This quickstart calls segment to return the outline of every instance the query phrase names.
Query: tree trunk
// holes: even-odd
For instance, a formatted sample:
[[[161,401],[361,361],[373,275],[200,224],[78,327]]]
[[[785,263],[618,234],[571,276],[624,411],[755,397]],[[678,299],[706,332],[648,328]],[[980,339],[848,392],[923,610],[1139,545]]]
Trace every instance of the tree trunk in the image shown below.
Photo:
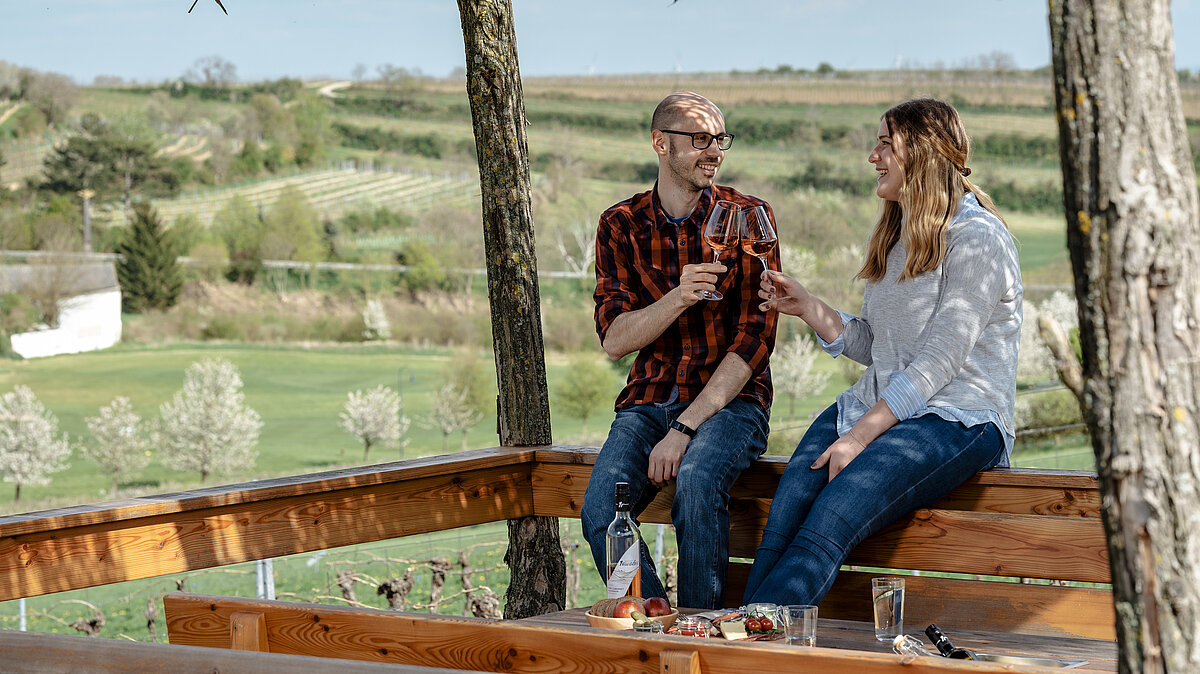
[[[1196,538],[1196,513],[1200,511],[1200,430],[1197,423],[1200,377],[1200,285],[1197,266],[1200,236],[1195,175],[1188,148],[1176,73],[1168,0],[1125,0],[1121,2],[1058,0],[1049,6],[1068,242],[1078,300],[1083,360],[1084,411],[1097,461],[1112,571],[1121,672],[1200,672],[1200,542]]]
[[[510,567],[510,581],[506,594],[505,619],[517,619],[566,609],[566,567],[560,540],[558,519],[553,517],[526,517],[508,520],[510,546],[505,555],[505,563]]]
[[[540,304],[531,207],[528,153],[522,90],[517,55],[511,0],[458,0],[465,44],[467,80],[480,173],[486,262],[499,395],[498,423],[500,445],[519,446],[549,444],[552,439],[540,315]],[[510,548],[506,555],[511,571],[504,617],[519,618],[563,609],[565,602],[565,567],[560,549],[557,518],[526,518],[509,522]]]

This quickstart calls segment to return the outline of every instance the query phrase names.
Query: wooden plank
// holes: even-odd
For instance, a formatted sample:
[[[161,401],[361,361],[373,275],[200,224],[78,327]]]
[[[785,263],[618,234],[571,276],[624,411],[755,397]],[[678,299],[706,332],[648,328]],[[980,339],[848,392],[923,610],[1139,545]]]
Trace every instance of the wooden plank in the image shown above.
[[[3,671],[9,674],[125,674],[133,672],[168,672],[172,674],[208,674],[253,672],[291,674],[298,672],[309,674],[478,674],[463,670],[388,664],[332,658],[316,658],[293,655],[249,652],[66,635],[0,630],[0,654],[3,658]]]
[[[1089,488],[1067,487],[1073,481],[1065,480],[1061,485],[1037,484],[1039,485],[994,483],[987,484],[977,481],[966,483],[932,506],[937,509],[1016,514],[1027,514],[1080,517],[1098,519],[1102,516],[1099,490],[1095,487]]]
[[[859,545],[851,555],[850,564],[979,574],[1103,582],[1110,581],[1106,542],[1101,523],[1097,518],[928,509],[900,521]],[[586,464],[537,464],[532,475],[534,500],[540,515],[578,518],[591,469]],[[732,498],[730,505],[730,557],[754,557],[771,502],[765,498]],[[1056,510],[1045,501],[1046,489],[1033,487],[1034,497],[1014,496],[1008,487],[1002,487],[988,507],[1007,502],[1014,510]],[[642,513],[641,522],[670,523],[670,497],[672,493],[670,486]],[[973,484],[965,488],[976,491],[981,487]],[[1059,488],[1059,495],[1070,493]]]
[[[528,467],[519,464],[378,485],[246,503],[155,516],[135,521],[120,521],[0,539],[0,600],[30,596],[354,544],[508,519],[533,514]]]
[[[1093,490],[1098,489],[1096,474],[1091,471],[1078,471],[1051,469],[1021,468],[995,468],[980,473],[967,480],[965,484],[1025,486]],[[580,465],[593,465],[599,452],[599,447],[555,445],[551,447],[536,448],[536,461],[545,464]],[[789,457],[768,455],[755,461],[745,475],[764,474],[782,475]]]
[[[1100,495],[1094,479],[1090,474],[1064,473],[1058,483],[1043,471],[1030,475],[1023,471],[994,475],[989,471],[973,477],[933,507],[937,509],[1018,514],[1038,514],[1100,518]],[[590,454],[570,454],[579,461],[553,463],[540,460],[544,456],[562,457],[564,452],[539,451],[539,459],[533,470],[535,504],[539,515],[578,518],[592,465],[583,460]],[[766,458],[760,460],[740,478],[731,491],[732,502],[749,499],[769,503],[777,486],[779,475],[767,469]],[[661,494],[640,520],[655,523],[669,523],[670,499],[666,494]]]
[[[547,627],[520,621],[494,621],[337,607],[196,595],[170,594],[163,598],[172,643],[220,648],[229,647],[225,626],[232,610],[263,611],[268,617],[269,641],[276,652],[340,657],[401,664],[430,666],[449,664],[491,671],[519,673],[574,672],[625,672],[658,674],[662,652],[680,648],[680,637],[588,628]],[[797,671],[828,673],[896,674],[901,657],[888,653],[828,648],[797,648],[778,643],[744,643],[691,639],[685,648],[698,652],[704,672]],[[940,658],[921,658],[904,667],[907,674],[930,674],[959,671],[995,674],[1018,671],[1009,666],[963,662]]]
[[[383,464],[229,485],[223,485],[194,490],[0,517],[0,537],[6,537],[174,513],[181,513],[293,496],[313,495],[461,473],[492,467],[529,465],[537,449],[530,447],[497,447],[492,448]]]
[[[231,613],[229,623],[230,629],[231,649],[236,650],[262,652],[269,652],[265,616],[262,612],[246,611],[236,611]]]
[[[848,557],[846,564],[938,571],[1107,583],[1111,580],[1106,541],[1101,521],[1089,518],[999,514],[938,510],[918,510],[911,518],[897,522],[857,546]]]
[[[912,633],[920,633],[930,622],[965,630],[1072,636],[1109,641],[1115,641],[1115,614],[1111,590],[1101,588],[1065,587],[982,580],[969,580],[910,575],[905,577],[905,619]],[[842,571],[820,607],[821,615],[831,618],[868,622],[872,620],[870,579],[882,574],[862,572]]]
[[[1115,640],[1115,614],[1111,591],[1105,588],[1069,587],[1028,584],[990,580],[972,580],[906,575],[905,615],[912,632],[917,633],[930,623],[983,631],[1049,635],[1064,635],[1108,641]],[[872,620],[870,601],[870,578],[882,574],[842,570],[820,606],[820,615],[827,618],[868,622]],[[728,606],[740,606],[751,564],[734,562],[729,565],[726,602]]]

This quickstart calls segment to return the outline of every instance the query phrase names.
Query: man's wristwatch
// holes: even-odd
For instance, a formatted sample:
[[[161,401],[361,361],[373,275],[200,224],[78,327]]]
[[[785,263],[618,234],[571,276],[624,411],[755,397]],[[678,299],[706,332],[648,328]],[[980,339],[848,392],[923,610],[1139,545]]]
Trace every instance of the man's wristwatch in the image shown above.
[[[678,431],[686,435],[690,438],[695,438],[696,430],[677,420],[673,420],[669,425],[670,428]]]

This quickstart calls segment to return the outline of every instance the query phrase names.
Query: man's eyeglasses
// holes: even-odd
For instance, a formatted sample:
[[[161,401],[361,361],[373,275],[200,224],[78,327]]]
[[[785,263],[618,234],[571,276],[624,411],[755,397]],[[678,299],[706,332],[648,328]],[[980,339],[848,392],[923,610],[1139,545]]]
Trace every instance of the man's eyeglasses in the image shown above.
[[[728,150],[731,146],[734,138],[734,134],[724,133],[715,135],[705,132],[687,132],[672,130],[660,130],[664,133],[687,136],[691,137],[693,147],[698,150],[703,150],[708,148],[715,139],[720,150]]]

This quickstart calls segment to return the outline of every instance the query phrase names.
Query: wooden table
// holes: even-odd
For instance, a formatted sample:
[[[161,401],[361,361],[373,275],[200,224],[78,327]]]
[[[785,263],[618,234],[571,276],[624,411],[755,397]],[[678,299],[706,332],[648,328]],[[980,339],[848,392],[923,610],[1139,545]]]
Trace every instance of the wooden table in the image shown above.
[[[1087,660],[1089,663],[1070,671],[1091,671],[1116,672],[1117,651],[1115,642],[1064,636],[1053,636],[956,630],[953,625],[938,625],[945,630],[956,646],[987,653]],[[884,653],[892,653],[890,645],[875,639],[873,625],[864,622],[827,619],[818,620],[817,647]],[[519,622],[591,632],[612,632],[589,626],[585,616],[586,608],[577,608],[525,619]],[[802,648],[788,646],[783,642],[758,642],[738,641],[729,643],[743,645],[748,648],[795,648],[800,653]],[[933,650],[922,632],[924,626],[911,625],[906,631],[921,640],[923,644]],[[661,637],[680,641],[682,647],[693,638],[665,635]],[[681,615],[696,613],[700,610],[680,608]]]

